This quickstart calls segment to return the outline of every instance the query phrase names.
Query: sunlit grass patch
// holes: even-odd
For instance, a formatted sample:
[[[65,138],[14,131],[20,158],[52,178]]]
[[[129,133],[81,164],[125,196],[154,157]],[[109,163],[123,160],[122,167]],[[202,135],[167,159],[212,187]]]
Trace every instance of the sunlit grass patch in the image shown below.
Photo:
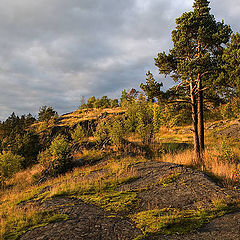
[[[68,216],[64,214],[58,214],[51,211],[48,211],[37,208],[30,205],[30,206],[23,208],[17,207],[19,206],[14,206],[10,208],[8,208],[2,211],[0,217],[0,238],[3,239],[17,239],[23,234],[27,231],[31,230],[37,227],[43,226],[53,222],[67,220]]]
[[[84,195],[79,198],[83,200],[86,202],[90,203],[95,204],[102,207],[108,211],[112,211],[118,213],[127,213],[135,210],[135,207],[138,200],[137,197],[137,191],[127,191],[123,192],[112,191],[108,192],[104,192],[91,195]]]
[[[207,223],[214,218],[221,216],[227,213],[231,212],[235,209],[235,205],[229,205],[220,200],[221,204],[213,205],[211,209],[188,210],[180,210],[173,208],[156,209],[152,210],[144,211],[131,215],[131,219],[135,222],[137,227],[141,229],[144,235],[159,234],[172,234],[176,233],[183,234],[194,230],[201,227],[203,224]]]

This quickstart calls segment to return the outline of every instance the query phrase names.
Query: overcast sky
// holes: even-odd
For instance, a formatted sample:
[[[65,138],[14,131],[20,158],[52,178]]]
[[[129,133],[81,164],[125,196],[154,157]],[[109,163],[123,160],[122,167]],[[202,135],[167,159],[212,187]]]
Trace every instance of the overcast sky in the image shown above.
[[[159,52],[168,50],[171,45],[171,32],[174,28],[176,18],[186,11],[190,11],[192,7],[192,0],[60,0],[0,0],[0,119],[3,120],[13,112],[18,115],[29,112],[36,116],[40,106],[46,105],[51,106],[61,114],[74,110],[78,107],[81,97],[99,96],[119,97],[122,89],[138,88],[141,82],[145,82],[145,74],[149,69],[154,73],[156,78],[161,80],[158,75],[153,59]],[[234,32],[240,31],[240,4],[239,0],[212,0],[210,7],[217,20],[225,19],[225,23],[230,24]],[[164,82],[165,89],[171,86],[172,82]]]

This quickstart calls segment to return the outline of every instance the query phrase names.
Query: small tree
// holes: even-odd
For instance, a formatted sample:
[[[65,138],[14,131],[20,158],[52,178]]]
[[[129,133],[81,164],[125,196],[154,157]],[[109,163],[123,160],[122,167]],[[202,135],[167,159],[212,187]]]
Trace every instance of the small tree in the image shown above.
[[[118,149],[122,146],[124,134],[125,133],[124,128],[124,124],[123,119],[112,117],[114,118],[102,119],[97,126],[94,136],[95,136],[97,141],[101,144],[111,143],[111,144],[115,145]]]
[[[58,135],[51,143],[50,147],[43,152],[40,153],[38,157],[39,162],[45,167],[47,175],[54,176],[65,172],[70,168],[71,162],[71,157],[69,144],[67,140],[65,140],[64,136],[60,135]]]
[[[44,106],[42,106],[39,110],[38,117],[38,121],[44,121],[48,122],[51,118],[58,116],[57,112],[53,110],[53,108],[49,106],[50,107]]]
[[[119,149],[122,145],[123,144],[124,130],[123,122],[118,118],[114,118],[111,122],[110,126],[109,124],[109,130],[108,128],[109,133],[109,137],[111,142]]]
[[[113,108],[119,107],[118,99],[111,99],[110,102],[110,107]]]
[[[13,176],[13,175],[21,169],[22,162],[24,161],[24,158],[11,152],[2,152],[4,153],[0,154],[0,187],[4,187],[6,179]]]
[[[140,87],[144,92],[147,97],[148,101],[154,102],[154,98],[158,98],[160,97],[162,92],[160,90],[163,85],[164,84],[156,82],[154,78],[152,73],[149,70],[147,74],[146,72],[147,79],[146,77],[146,84],[141,83]]]
[[[152,141],[154,128],[153,121],[153,112],[151,107],[150,107],[148,102],[147,102],[145,97],[141,96],[140,96],[137,102],[138,110],[136,113],[137,125],[137,126],[136,130],[140,137],[143,144],[148,146],[151,142]]]
[[[96,128],[96,131],[94,132],[94,136],[96,139],[100,144],[107,143],[109,140],[109,121],[106,119],[102,119],[98,124]]]
[[[128,94],[126,90],[127,89],[124,89],[121,94],[120,101],[120,106],[123,107],[125,106],[128,100],[127,96]]]
[[[103,108],[109,108],[110,106],[110,101],[107,96],[103,96],[100,100],[100,106]]]
[[[38,135],[30,131],[29,131],[25,133],[20,135],[21,134],[16,135],[13,147],[12,146],[12,151],[17,154],[24,157],[24,161],[22,163],[22,167],[25,168],[26,168],[36,163],[37,157],[38,154],[41,148]]]
[[[96,100],[95,96],[90,97],[87,101],[87,107],[89,108],[93,108],[95,104]]]
[[[79,123],[76,128],[74,130],[71,135],[73,142],[74,143],[82,144],[82,143],[84,140],[86,136],[85,132],[81,125]]]

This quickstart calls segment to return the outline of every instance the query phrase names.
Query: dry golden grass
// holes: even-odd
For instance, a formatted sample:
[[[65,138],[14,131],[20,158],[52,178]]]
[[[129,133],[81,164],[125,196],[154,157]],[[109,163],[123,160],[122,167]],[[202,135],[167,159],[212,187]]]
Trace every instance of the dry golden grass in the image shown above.
[[[15,174],[12,178],[7,181],[7,185],[13,186],[19,190],[23,189],[29,186],[34,183],[33,175],[40,174],[40,173],[43,169],[43,166],[42,166],[38,164],[36,166],[35,164],[32,168],[25,170],[21,171]]]
[[[222,154],[218,149],[214,148],[211,149],[207,149],[205,152],[202,166],[197,166],[194,158],[194,154],[192,150],[187,150],[181,153],[175,154],[166,154],[161,158],[156,159],[157,161],[161,161],[174,163],[179,164],[198,167],[200,169],[212,174],[217,177],[223,180],[227,183],[235,182],[240,180],[239,178],[238,180],[236,174],[240,173],[240,162],[231,162],[226,159],[224,161],[224,157]],[[239,160],[240,158],[240,150],[237,148],[233,148],[232,151]]]
[[[159,161],[168,162],[178,164],[186,165],[190,166],[194,164],[193,152],[189,150],[178,154],[174,154],[168,153],[169,154],[164,154],[162,158],[158,158],[155,160]]]
[[[58,125],[61,126],[72,126],[83,121],[90,120],[94,120],[98,119],[101,115],[102,113],[106,112],[109,114],[113,114],[120,113],[124,111],[125,110],[120,107],[116,107],[118,108],[104,108],[106,109],[97,108],[87,109],[77,110],[72,113],[64,115]]]
[[[41,171],[41,166],[36,166],[31,169],[25,170],[18,173],[11,179],[7,183],[12,185],[10,188],[6,189],[0,193],[0,239],[5,239],[5,235],[12,233],[16,228],[16,233],[21,232],[23,228],[39,225],[42,221],[45,225],[54,214],[46,213],[41,209],[33,205],[29,200],[40,199],[44,200],[57,195],[78,195],[84,192],[92,191],[97,192],[102,190],[107,186],[116,184],[130,178],[134,177],[135,175],[132,165],[137,162],[143,162],[147,160],[142,157],[131,158],[130,156],[122,159],[110,158],[106,161],[104,161],[92,166],[87,166],[79,168],[75,168],[73,171],[49,180],[40,185],[34,185],[33,176]],[[39,194],[44,187],[50,187],[50,191],[39,195]],[[88,153],[86,152],[82,155],[95,154],[92,152]]]

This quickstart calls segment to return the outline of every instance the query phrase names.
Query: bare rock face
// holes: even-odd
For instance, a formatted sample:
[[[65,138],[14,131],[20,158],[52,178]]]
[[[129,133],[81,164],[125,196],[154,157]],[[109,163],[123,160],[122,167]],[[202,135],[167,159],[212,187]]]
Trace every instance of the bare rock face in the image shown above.
[[[46,206],[52,207],[59,212],[65,214],[69,215],[69,219],[65,221],[50,224],[46,226],[37,228],[24,234],[21,238],[21,240],[41,240],[46,239],[57,240],[70,239],[68,240],[105,239],[121,239],[125,240],[132,239],[141,234],[141,231],[135,227],[129,219],[118,217],[110,213],[107,213],[102,209],[96,206],[84,203],[82,201],[65,198],[59,198],[46,202]]]
[[[138,163],[131,167],[137,176],[133,181],[127,182],[118,187],[115,191],[133,191],[140,189],[137,194],[138,202],[137,211],[143,211],[155,209],[172,208],[176,208],[181,210],[205,208],[209,207],[214,199],[229,199],[229,197],[236,200],[240,198],[239,192],[228,190],[219,186],[204,174],[184,166],[175,164],[149,161],[144,163]],[[66,214],[70,217],[67,220],[54,223],[34,229],[25,233],[20,239],[23,240],[42,240],[48,239],[55,240],[59,239],[63,240],[67,239],[94,240],[127,240],[134,239],[143,234],[128,217],[107,211],[95,205],[86,203],[78,199],[63,197],[58,197],[44,202],[44,208],[51,209],[59,213]],[[145,239],[181,240],[198,239],[210,240],[217,239],[235,240],[240,239],[240,212],[235,212],[221,217],[212,221],[208,224],[196,231],[183,235],[167,235],[152,236]]]

